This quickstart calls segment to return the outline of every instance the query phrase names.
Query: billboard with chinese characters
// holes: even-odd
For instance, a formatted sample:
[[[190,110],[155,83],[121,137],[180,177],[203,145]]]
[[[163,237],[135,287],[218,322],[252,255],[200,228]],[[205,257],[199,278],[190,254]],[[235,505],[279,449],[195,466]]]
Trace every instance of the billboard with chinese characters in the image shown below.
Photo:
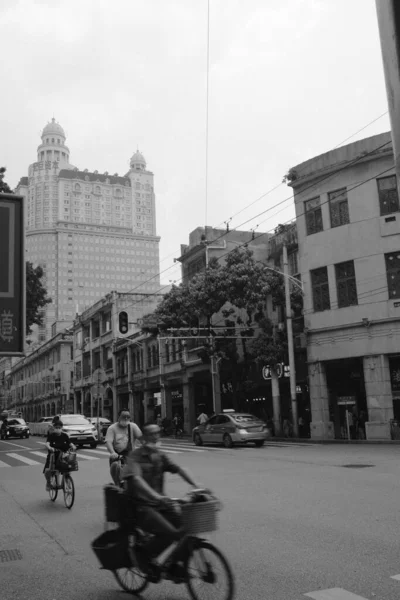
[[[23,210],[23,197],[10,194],[0,194],[0,356],[19,356],[24,355],[25,343],[25,316],[26,312],[25,297],[24,215]]]

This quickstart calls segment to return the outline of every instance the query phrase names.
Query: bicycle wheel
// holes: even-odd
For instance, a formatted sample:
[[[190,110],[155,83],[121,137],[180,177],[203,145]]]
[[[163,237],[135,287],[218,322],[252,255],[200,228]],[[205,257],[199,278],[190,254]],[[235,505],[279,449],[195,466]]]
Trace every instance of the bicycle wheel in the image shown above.
[[[232,570],[222,552],[206,540],[197,540],[186,558],[185,567],[187,575],[187,586],[192,599],[195,600],[232,600],[234,596],[234,580]]]
[[[57,474],[56,472],[52,472],[49,480],[50,486],[49,494],[51,501],[55,501],[57,497],[58,493],[58,485]]]
[[[64,500],[65,506],[69,509],[71,509],[74,503],[75,496],[75,492],[73,480],[69,473],[65,473],[63,477],[63,486]]]
[[[148,576],[140,567],[137,560],[135,551],[132,547],[128,547],[128,552],[130,556],[131,567],[125,567],[114,570],[113,573],[117,581],[123,590],[133,594],[137,594],[143,591],[149,584]]]

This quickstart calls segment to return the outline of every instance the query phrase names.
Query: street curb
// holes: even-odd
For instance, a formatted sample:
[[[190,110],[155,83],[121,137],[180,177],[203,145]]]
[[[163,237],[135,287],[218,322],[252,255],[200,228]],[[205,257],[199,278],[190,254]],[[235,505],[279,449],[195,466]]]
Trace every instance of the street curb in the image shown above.
[[[391,445],[400,445],[400,440],[347,440],[343,439],[337,440],[326,440],[316,439],[306,438],[308,439],[300,438],[277,438],[273,437],[266,440],[270,442],[273,441],[280,442],[302,444],[321,444],[330,445],[328,444],[337,445],[384,445],[382,444]]]
[[[316,439],[306,438],[308,439],[300,438],[270,437],[265,442],[277,442],[291,444],[296,444],[313,445],[313,444],[336,445],[400,445],[400,440],[344,440],[346,439],[335,440]],[[172,440],[177,441],[182,440],[189,441],[193,438],[186,433],[179,438],[175,438],[172,436],[161,436],[161,439],[166,440]]]

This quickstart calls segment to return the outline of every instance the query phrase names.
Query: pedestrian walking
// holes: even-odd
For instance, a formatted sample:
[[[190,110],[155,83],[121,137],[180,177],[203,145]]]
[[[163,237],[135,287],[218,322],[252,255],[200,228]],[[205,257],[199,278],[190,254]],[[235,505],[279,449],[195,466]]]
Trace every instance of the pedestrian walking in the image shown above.
[[[208,421],[208,417],[206,413],[202,412],[201,412],[197,418],[198,423],[201,425],[207,422]]]

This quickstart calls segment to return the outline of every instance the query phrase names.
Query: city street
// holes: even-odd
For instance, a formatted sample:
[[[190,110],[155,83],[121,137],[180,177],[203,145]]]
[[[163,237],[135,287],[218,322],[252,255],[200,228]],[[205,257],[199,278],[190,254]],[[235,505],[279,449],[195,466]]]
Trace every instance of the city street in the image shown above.
[[[262,448],[196,448],[188,441],[168,439],[163,443],[171,458],[190,470],[201,483],[212,488],[224,503],[219,531],[209,535],[228,557],[235,571],[237,587],[236,598],[240,600],[298,600],[308,598],[319,600],[397,600],[400,594],[399,511],[400,446],[371,446],[270,444]],[[43,438],[0,442],[0,498],[1,522],[0,545],[0,600],[117,600],[125,597],[110,573],[100,569],[89,543],[104,530],[103,487],[109,480],[107,454],[103,446],[80,450],[79,471],[73,474],[76,487],[76,501],[71,511],[66,509],[61,496],[53,504],[45,490],[42,468],[44,459]],[[164,582],[158,586],[151,585],[142,596],[151,600],[178,600],[189,597],[185,587]],[[177,477],[168,475],[168,494],[183,495],[187,486]],[[6,550],[20,550],[17,560],[7,560]],[[351,468],[344,465],[365,466],[361,468]]]

